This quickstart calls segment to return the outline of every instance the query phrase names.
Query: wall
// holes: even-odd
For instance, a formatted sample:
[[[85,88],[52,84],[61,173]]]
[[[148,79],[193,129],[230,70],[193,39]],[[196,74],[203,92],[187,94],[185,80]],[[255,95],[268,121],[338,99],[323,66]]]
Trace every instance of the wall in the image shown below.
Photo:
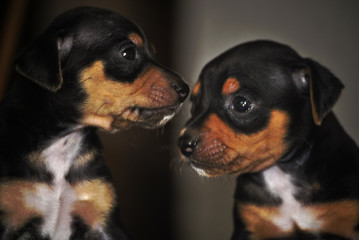
[[[291,45],[303,56],[313,58],[329,68],[342,80],[346,87],[339,101],[334,110],[345,128],[359,144],[359,111],[358,105],[359,75],[359,2],[355,0],[340,1],[334,0],[274,0],[270,1],[258,0],[183,0],[178,2],[177,7],[175,45],[175,69],[183,74],[185,78],[193,84],[196,80],[202,67],[210,60],[225,50],[237,44],[254,39],[271,39]],[[232,211],[234,183],[234,177],[206,180],[202,180],[184,165],[175,175],[176,183],[176,227],[178,239],[194,240],[203,239],[210,240],[229,239],[232,228]]]

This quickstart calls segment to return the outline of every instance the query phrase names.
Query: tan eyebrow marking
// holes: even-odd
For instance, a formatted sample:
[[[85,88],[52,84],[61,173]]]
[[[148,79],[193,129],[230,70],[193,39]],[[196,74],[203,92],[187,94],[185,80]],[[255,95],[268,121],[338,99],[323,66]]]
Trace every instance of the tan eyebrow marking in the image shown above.
[[[229,77],[225,82],[222,89],[222,94],[227,96],[232,93],[236,92],[240,87],[240,83],[239,82],[236,78],[232,77]]]
[[[143,45],[143,39],[136,33],[132,33],[128,35],[128,38],[136,45],[142,47]]]
[[[198,81],[195,85],[192,92],[192,96],[193,94],[194,96],[198,95],[200,89],[201,83]]]

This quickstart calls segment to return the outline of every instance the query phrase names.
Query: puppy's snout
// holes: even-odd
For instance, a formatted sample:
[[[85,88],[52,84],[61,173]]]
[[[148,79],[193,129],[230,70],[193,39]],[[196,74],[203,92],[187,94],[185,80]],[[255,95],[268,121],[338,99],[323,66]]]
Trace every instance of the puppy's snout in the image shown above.
[[[176,73],[169,70],[165,69],[166,73],[165,74],[168,80],[169,78],[170,80],[170,84],[171,86],[175,91],[178,95],[178,99],[180,103],[184,102],[188,95],[190,90],[189,87],[183,79]]]
[[[185,135],[180,136],[177,143],[180,149],[182,154],[187,157],[189,157],[193,154],[198,143],[198,139],[194,138],[194,137],[187,134],[183,134]]]
[[[183,103],[189,94],[190,90],[189,86],[186,83],[182,78],[181,76],[169,69],[163,66],[156,63],[152,63],[159,69],[161,73],[161,77],[167,80],[170,85],[172,88],[177,94],[179,103]]]

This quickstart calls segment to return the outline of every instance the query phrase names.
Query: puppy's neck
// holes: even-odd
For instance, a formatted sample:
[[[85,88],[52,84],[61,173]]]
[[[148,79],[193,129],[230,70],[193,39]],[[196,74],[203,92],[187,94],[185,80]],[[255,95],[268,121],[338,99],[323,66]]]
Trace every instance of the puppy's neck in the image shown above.
[[[44,131],[51,134],[66,131],[72,131],[76,128],[81,115],[78,109],[76,101],[66,96],[60,96],[56,93],[50,91],[39,86],[30,80],[20,76],[18,76],[8,94],[0,103],[0,111],[4,113],[3,117],[9,118],[6,121],[13,124],[15,128],[19,128],[25,131]]]

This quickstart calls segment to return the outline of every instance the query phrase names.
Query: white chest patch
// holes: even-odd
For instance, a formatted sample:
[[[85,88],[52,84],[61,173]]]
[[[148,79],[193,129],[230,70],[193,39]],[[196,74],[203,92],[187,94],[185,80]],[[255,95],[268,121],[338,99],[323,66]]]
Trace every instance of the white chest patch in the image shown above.
[[[49,172],[53,174],[54,178],[52,184],[40,184],[36,185],[36,191],[27,195],[26,200],[27,205],[35,209],[43,215],[44,219],[44,223],[41,230],[44,235],[49,236],[54,240],[67,239],[71,236],[71,212],[73,203],[77,200],[78,197],[70,185],[65,179],[65,177],[77,156],[80,151],[83,137],[81,133],[77,132],[74,132],[51,143],[52,144],[42,151],[41,158]]]
[[[282,199],[282,203],[279,214],[275,216],[272,220],[277,227],[283,231],[290,231],[296,226],[303,230],[316,232],[320,230],[323,224],[321,220],[317,219],[316,216],[311,213],[310,209],[305,206],[295,199],[296,188],[292,182],[291,175],[284,173],[278,166],[273,166],[263,172],[264,179],[267,186],[269,190],[273,195]]]

